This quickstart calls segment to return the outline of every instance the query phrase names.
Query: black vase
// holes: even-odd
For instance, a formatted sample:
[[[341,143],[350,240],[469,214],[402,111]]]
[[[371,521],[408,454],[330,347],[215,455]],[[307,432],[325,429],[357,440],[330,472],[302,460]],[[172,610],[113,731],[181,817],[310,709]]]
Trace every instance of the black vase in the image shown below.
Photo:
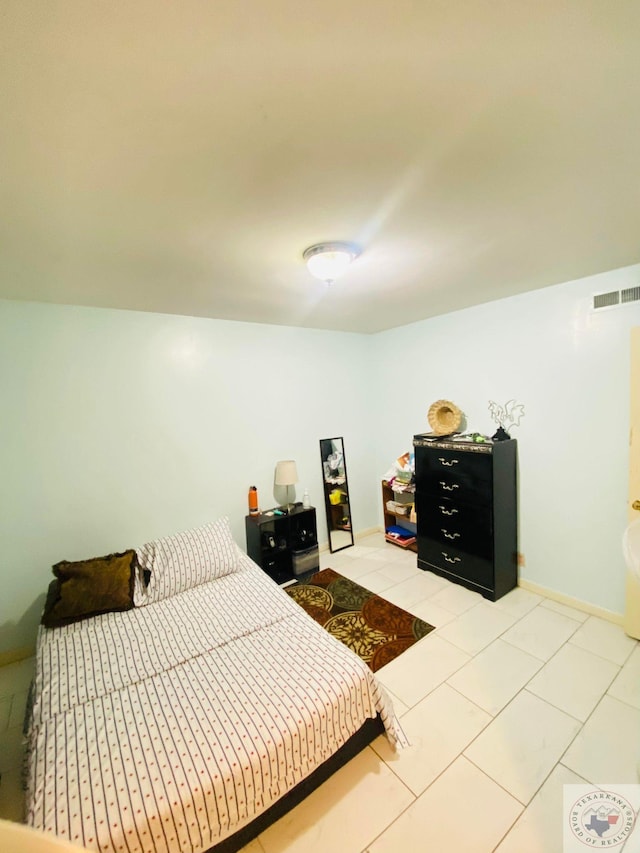
[[[509,434],[506,432],[502,426],[499,426],[498,429],[492,437],[492,441],[500,441],[509,440],[510,438]]]

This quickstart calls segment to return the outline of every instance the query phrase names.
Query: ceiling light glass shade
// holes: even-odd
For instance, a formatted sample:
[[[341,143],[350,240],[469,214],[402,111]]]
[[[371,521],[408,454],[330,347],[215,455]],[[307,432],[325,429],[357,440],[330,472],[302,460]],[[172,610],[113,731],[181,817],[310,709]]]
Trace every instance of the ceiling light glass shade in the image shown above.
[[[329,284],[346,271],[351,262],[359,255],[360,251],[358,247],[351,243],[332,242],[316,244],[304,250],[303,257],[309,270],[313,276]]]

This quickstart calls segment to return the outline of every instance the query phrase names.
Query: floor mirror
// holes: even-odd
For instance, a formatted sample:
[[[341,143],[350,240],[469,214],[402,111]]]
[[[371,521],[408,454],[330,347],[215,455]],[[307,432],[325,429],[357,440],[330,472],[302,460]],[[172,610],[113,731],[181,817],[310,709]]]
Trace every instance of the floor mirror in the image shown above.
[[[343,437],[320,439],[320,448],[329,546],[332,553],[354,545],[351,518],[348,482]]]

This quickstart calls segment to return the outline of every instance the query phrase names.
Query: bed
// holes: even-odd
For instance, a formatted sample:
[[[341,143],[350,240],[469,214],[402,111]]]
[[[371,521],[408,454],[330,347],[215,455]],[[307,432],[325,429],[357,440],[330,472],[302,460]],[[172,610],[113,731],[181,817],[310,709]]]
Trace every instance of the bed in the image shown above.
[[[338,763],[366,743],[372,720],[377,720],[395,746],[406,741],[387,695],[365,663],[318,625],[233,543],[226,519],[210,525],[137,548],[132,566],[131,607],[76,619],[58,627],[40,627],[27,730],[27,822],[32,826],[101,853],[186,853],[238,849],[262,828],[264,821],[277,818],[289,800],[294,802]]]

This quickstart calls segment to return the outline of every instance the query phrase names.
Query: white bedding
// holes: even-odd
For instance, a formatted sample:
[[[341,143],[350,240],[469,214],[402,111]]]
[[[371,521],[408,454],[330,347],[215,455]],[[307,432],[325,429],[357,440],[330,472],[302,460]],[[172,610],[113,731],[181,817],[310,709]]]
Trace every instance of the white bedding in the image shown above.
[[[334,753],[366,720],[380,714],[391,742],[406,742],[387,695],[365,663],[321,628],[244,554],[236,572],[145,607],[99,616],[63,628],[41,629],[38,644],[32,720],[28,734],[29,766],[27,801],[27,823],[91,849],[135,853],[199,853],[218,843],[257,816]]]

